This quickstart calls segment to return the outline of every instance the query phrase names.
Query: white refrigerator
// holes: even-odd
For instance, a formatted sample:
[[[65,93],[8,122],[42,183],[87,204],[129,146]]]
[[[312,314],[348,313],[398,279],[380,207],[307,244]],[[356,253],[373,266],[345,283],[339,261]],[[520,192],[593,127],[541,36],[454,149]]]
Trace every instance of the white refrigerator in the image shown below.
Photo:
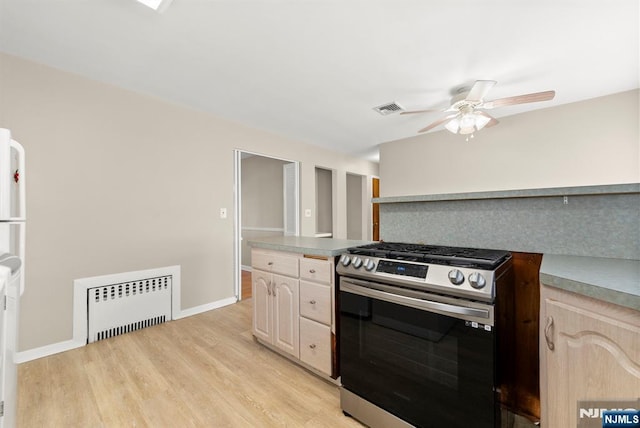
[[[0,128],[0,428],[11,428],[16,425],[17,409],[17,370],[16,359],[18,334],[19,301],[24,289],[25,231],[26,224],[25,175],[25,160],[23,147],[12,138],[9,130]]]

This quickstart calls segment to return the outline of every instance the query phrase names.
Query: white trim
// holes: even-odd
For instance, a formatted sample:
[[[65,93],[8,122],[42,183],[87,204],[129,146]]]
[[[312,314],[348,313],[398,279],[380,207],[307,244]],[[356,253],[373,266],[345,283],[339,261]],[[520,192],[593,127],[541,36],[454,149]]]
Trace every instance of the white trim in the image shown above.
[[[73,337],[72,341],[75,343],[86,343],[88,331],[87,320],[87,289],[112,283],[113,284],[144,279],[151,277],[172,275],[172,319],[177,319],[177,316],[180,312],[180,302],[181,286],[180,265],[176,265],[160,268],[129,272],[119,273],[108,275],[83,278],[74,280],[73,325]]]
[[[195,315],[212,310],[216,309],[233,304],[237,303],[238,299],[234,297],[224,299],[220,300],[206,304],[190,308],[180,312],[180,315],[175,319],[179,319]]]
[[[84,339],[79,341],[77,340],[69,340],[23,351],[17,353],[15,359],[18,364],[41,358],[82,347],[86,345],[86,332]],[[236,303],[238,299],[231,297],[195,307],[180,312],[177,316],[173,315],[174,320],[188,317]]]
[[[242,157],[243,151],[236,149],[234,151],[234,218],[233,261],[233,276],[234,294],[237,300],[241,300],[241,276],[238,268],[241,264],[242,243],[241,230],[242,225],[241,222],[242,214],[241,191],[241,177]]]
[[[249,226],[247,227],[242,227],[243,232],[244,231],[252,231],[271,232],[284,232],[284,228],[263,227],[253,227]]]
[[[300,209],[299,205],[300,197],[300,176],[301,162],[294,160],[282,158],[267,154],[249,151],[237,147],[233,152],[234,178],[234,245],[233,268],[233,279],[235,296],[239,302],[241,299],[241,255],[242,247],[241,243],[242,239],[241,234],[242,230],[252,230],[242,226],[242,187],[241,179],[242,173],[242,159],[243,155],[254,155],[282,161],[295,164],[296,172],[297,211],[297,229],[296,234],[299,235],[300,231]],[[261,227],[260,231],[272,231]],[[284,232],[284,228],[277,230],[277,232]]]
[[[241,270],[246,271],[252,272],[252,266],[241,265]]]
[[[67,351],[85,346],[86,340],[82,342],[77,342],[73,340],[67,340],[69,341],[59,342],[41,347],[19,352],[16,353],[15,362],[19,364]]]

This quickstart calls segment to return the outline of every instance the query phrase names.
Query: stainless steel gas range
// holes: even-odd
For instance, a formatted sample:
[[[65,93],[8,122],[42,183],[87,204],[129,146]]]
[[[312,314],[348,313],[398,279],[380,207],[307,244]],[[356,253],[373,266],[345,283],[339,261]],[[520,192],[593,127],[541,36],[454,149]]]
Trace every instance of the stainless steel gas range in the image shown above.
[[[511,254],[507,251],[382,242],[350,249],[341,255],[337,270],[339,277],[339,307],[341,395],[341,405],[344,412],[372,427],[416,426],[423,427],[497,427],[500,421],[496,382],[496,316],[494,303],[501,281],[507,281],[512,268]]]

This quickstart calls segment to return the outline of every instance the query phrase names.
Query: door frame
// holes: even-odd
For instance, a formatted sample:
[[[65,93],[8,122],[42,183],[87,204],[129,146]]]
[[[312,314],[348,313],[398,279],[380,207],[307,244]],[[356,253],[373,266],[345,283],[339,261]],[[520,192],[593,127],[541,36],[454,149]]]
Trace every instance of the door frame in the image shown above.
[[[233,249],[234,253],[233,257],[234,273],[233,277],[234,283],[234,291],[237,302],[241,300],[241,275],[242,265],[241,261],[242,241],[242,161],[242,154],[248,154],[278,160],[289,163],[293,163],[297,172],[295,175],[295,190],[297,193],[297,204],[295,204],[296,227],[295,236],[299,236],[300,232],[300,162],[275,156],[265,154],[241,149],[234,149],[233,159],[234,165],[234,228]]]

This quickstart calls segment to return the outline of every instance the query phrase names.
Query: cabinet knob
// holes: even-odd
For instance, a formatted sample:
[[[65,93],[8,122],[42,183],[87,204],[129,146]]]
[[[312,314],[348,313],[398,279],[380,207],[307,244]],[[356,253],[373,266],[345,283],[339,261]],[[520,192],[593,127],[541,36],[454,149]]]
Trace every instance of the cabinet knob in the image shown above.
[[[315,344],[311,344],[310,343],[309,348],[314,349],[316,348],[316,345]]]
[[[555,347],[551,334],[551,330],[553,326],[554,321],[552,317],[548,315],[547,319],[545,329],[544,331],[546,343],[549,350],[553,351]]]
[[[312,274],[316,273],[315,269],[311,269],[308,271]]]
[[[316,301],[315,300],[311,300],[308,302],[312,305],[315,305],[316,303]]]
[[[271,261],[267,263],[269,265],[267,266],[272,266],[273,264],[273,262]]]

